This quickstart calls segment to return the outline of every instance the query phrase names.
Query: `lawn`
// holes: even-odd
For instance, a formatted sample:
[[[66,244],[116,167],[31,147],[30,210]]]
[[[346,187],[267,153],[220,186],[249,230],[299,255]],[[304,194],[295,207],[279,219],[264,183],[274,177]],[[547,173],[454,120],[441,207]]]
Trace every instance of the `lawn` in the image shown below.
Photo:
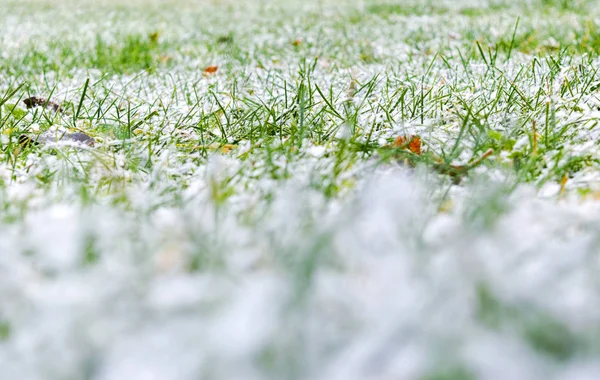
[[[429,380],[522,379],[593,380],[600,374],[600,9],[592,0],[265,0],[134,0],[125,5],[117,0],[0,0],[0,379],[47,380],[282,380]]]

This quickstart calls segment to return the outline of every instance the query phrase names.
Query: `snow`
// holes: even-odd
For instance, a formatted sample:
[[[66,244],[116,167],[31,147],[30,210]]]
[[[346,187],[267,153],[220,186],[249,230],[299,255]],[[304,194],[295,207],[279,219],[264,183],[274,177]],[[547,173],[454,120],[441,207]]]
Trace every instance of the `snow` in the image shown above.
[[[481,166],[459,185],[423,167],[406,168],[393,162],[377,166],[377,156],[345,154],[343,165],[336,161],[336,143],[348,143],[356,128],[356,142],[388,145],[398,134],[420,134],[426,153],[454,147],[464,109],[457,98],[486,108],[507,80],[514,81],[521,67],[531,67],[533,57],[516,52],[499,75],[480,62],[464,65],[449,51],[450,68],[438,61],[428,70],[432,57],[420,50],[436,50],[465,37],[465,17],[396,15],[384,28],[380,18],[368,19],[361,29],[338,20],[368,5],[328,1],[284,2],[233,1],[196,4],[178,0],[168,10],[160,1],[143,2],[147,16],[114,10],[115,2],[83,2],[76,13],[68,1],[35,10],[10,1],[11,14],[0,15],[2,56],[17,63],[30,48],[57,60],[52,43],[64,38],[78,55],[99,35],[111,44],[124,35],[159,30],[175,63],[151,73],[102,74],[101,69],[75,66],[59,73],[38,73],[27,67],[18,79],[11,76],[10,62],[0,68],[0,94],[25,76],[31,81],[28,91],[77,105],[86,79],[91,80],[83,119],[73,124],[71,115],[58,116],[51,129],[94,131],[100,142],[93,149],[56,143],[32,152],[13,163],[3,150],[0,176],[0,379],[38,380],[87,379],[95,380],[292,379],[415,379],[458,368],[478,379],[596,379],[600,364],[596,335],[600,319],[598,174],[593,166],[574,173],[563,188],[549,172],[572,157],[600,158],[596,143],[597,98],[584,96],[579,111],[572,111],[583,85],[574,85],[575,96],[559,97],[561,86],[585,57],[562,64],[552,84],[544,80],[551,67],[538,60],[529,82],[516,83],[528,98],[544,90],[541,100],[556,107],[556,128],[572,122],[572,142],[548,153],[539,182],[516,183],[510,152],[494,152],[506,166]],[[279,116],[299,111],[292,95],[301,79],[298,65],[321,55],[310,78],[327,94],[330,88],[338,111],[358,112],[355,125],[328,114],[320,94],[313,95],[316,105],[305,113],[325,131],[320,135],[310,130],[292,149],[289,136],[274,141],[267,156],[264,136],[248,138],[243,128],[262,126],[273,119],[267,108]],[[530,131],[521,127],[522,119],[538,120],[539,135],[545,116],[500,103],[508,112],[476,120],[515,141],[512,152],[530,153]],[[389,121],[384,111],[397,87],[407,88],[407,105],[425,88],[451,103],[432,104],[425,117],[402,115],[399,104]],[[231,51],[205,42],[230,30],[244,47],[246,62],[236,61]],[[251,123],[219,129],[227,121],[218,104],[244,112],[259,103]],[[101,128],[126,125],[128,105],[138,127],[131,137]],[[16,126],[43,132],[44,119],[29,112]],[[475,154],[472,139],[459,144],[458,163],[468,163]],[[372,47],[375,63],[357,62],[358,46]],[[495,35],[515,25],[509,14],[495,20]],[[211,138],[225,133],[232,148],[227,154]],[[378,75],[371,94],[355,89]],[[408,41],[417,32],[432,36],[422,43]],[[204,76],[203,67],[219,64],[217,75]],[[486,21],[473,20],[472,31],[487,30]],[[288,45],[302,38],[303,57]],[[550,20],[527,20],[542,31]],[[280,127],[292,129],[292,119],[283,118]],[[324,190],[330,185],[339,192],[330,197]],[[460,6],[482,6],[472,1],[462,0]],[[2,144],[9,144],[9,133],[2,132]],[[452,83],[457,93],[450,93],[443,83]],[[18,105],[20,93],[9,100]],[[357,44],[341,44],[348,37]]]

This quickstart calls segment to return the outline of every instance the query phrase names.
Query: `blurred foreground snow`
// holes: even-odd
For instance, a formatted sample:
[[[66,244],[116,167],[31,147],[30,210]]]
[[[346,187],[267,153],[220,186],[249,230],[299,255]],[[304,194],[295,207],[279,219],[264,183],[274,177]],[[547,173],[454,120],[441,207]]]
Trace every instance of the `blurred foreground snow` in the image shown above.
[[[23,221],[0,227],[0,314],[3,336],[0,346],[1,379],[185,380],[190,379],[410,379],[439,375],[438,371],[484,379],[594,379],[600,369],[599,342],[594,338],[600,322],[598,203],[592,202],[541,200],[525,187],[507,196],[500,189],[472,185],[470,199],[461,196],[450,212],[439,213],[423,184],[399,171],[375,174],[357,194],[333,207],[298,182],[276,191],[275,201],[254,224],[243,223],[227,208],[217,210],[204,195],[192,196],[184,207],[128,210],[98,206],[84,207],[64,204],[41,208]]]

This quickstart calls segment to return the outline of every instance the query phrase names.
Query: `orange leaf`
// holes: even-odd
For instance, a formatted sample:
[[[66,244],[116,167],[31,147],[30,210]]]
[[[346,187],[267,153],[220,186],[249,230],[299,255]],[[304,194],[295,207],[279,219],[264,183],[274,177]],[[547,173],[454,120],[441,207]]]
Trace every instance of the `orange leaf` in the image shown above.
[[[204,69],[204,72],[208,74],[213,74],[217,72],[218,70],[218,66],[214,65],[210,66],[209,66]]]
[[[411,135],[410,137],[410,141],[408,142],[408,146],[406,146],[407,142],[407,138],[404,136],[399,136],[394,140],[393,147],[398,148],[407,148],[413,153],[419,155],[421,154],[421,140],[419,136],[415,136]]]
[[[421,153],[421,140],[419,136],[411,136],[411,139],[409,143],[409,150],[414,153],[418,155],[422,154]]]
[[[406,143],[406,138],[403,136],[398,136],[394,141],[393,147],[398,148],[403,147]]]

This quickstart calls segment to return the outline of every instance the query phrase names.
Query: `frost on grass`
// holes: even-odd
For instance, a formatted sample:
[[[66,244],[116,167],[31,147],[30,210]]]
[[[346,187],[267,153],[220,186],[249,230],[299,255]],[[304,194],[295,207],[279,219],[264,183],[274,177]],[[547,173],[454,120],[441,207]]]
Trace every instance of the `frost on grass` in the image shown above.
[[[162,207],[151,211],[141,204],[130,212],[98,205],[84,208],[67,204],[55,204],[29,213],[22,221],[2,226],[2,320],[6,330],[0,353],[4,373],[42,379],[67,377],[109,379],[191,379],[201,375],[222,378],[419,378],[434,369],[461,367],[475,378],[537,378],[552,374],[554,378],[570,378],[572,370],[593,372],[597,342],[592,338],[600,317],[590,306],[599,304],[596,281],[599,224],[589,211],[598,205],[538,200],[529,188],[506,196],[505,189],[472,186],[472,199],[465,198],[451,212],[439,214],[425,184],[410,178],[403,170],[373,175],[355,194],[331,209],[317,192],[306,190],[306,184],[291,182],[276,191],[271,207],[258,202],[259,214],[251,224],[242,223],[226,208],[218,208],[203,190],[187,199],[182,207]],[[489,218],[495,220],[489,228],[481,229]]]
[[[598,168],[598,41],[592,3],[577,2],[579,8],[552,1],[451,2],[423,3],[304,1],[236,2],[139,1],[129,7],[113,2],[7,2],[0,18],[0,147],[0,379],[176,380],[199,379],[593,379],[600,370],[598,292]],[[434,165],[465,165],[490,150],[494,153],[457,185]],[[20,136],[39,137],[84,134],[94,139],[94,147],[69,143],[21,144]],[[389,146],[412,135],[420,137],[419,159],[406,166]],[[24,98],[53,99],[62,109],[22,106]]]

